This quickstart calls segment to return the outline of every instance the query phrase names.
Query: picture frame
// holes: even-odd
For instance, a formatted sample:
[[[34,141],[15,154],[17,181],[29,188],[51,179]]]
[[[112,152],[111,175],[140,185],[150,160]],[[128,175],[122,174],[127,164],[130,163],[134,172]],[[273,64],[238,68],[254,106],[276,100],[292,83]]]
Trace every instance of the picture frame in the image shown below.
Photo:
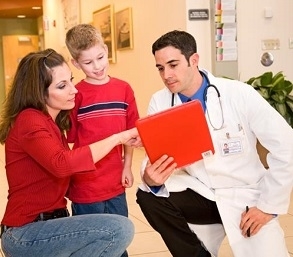
[[[115,13],[115,28],[116,46],[117,50],[124,50],[133,49],[133,32],[132,9],[133,8],[129,7]]]
[[[107,45],[108,49],[108,59],[110,63],[116,63],[116,54],[114,26],[114,10],[113,5],[108,5],[94,12],[93,13],[93,24],[101,33],[105,44]]]
[[[63,20],[65,33],[71,28],[76,25],[80,23],[80,0],[61,0],[61,3],[63,15]]]
[[[57,26],[58,30],[59,36],[58,35],[60,45],[63,47],[66,47],[65,40],[67,31],[80,23],[80,0],[61,0],[62,20],[60,26]],[[43,18],[43,29],[45,30],[49,30],[50,24],[49,19],[46,15]],[[53,21],[53,26],[56,26],[56,23],[55,25]]]

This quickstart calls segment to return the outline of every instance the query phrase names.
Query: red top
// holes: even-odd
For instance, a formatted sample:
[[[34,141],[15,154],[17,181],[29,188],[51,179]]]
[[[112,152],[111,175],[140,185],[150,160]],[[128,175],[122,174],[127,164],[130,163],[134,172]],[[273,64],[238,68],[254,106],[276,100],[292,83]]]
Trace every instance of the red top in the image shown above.
[[[75,99],[75,106],[72,112],[72,128],[68,133],[68,141],[74,144],[74,148],[86,145],[106,138],[114,134],[135,127],[135,122],[139,117],[133,90],[127,82],[111,77],[108,83],[100,85],[96,85],[88,83],[83,80],[76,85],[78,92]],[[122,145],[118,145],[111,150],[106,156],[96,163],[96,171],[91,173],[83,174],[75,174],[72,178],[68,196],[70,200],[76,203],[89,203],[107,200],[116,196],[126,191],[121,182],[123,166],[123,152]]]
[[[8,226],[21,226],[31,222],[37,217],[39,213],[66,207],[66,200],[64,197],[67,191],[69,184],[69,176],[78,172],[87,171],[93,171],[95,168],[90,150],[88,146],[73,150],[69,150],[69,148],[64,137],[51,117],[46,115],[39,111],[34,109],[26,109],[18,115],[5,143],[6,172],[9,188],[8,202],[2,223]]]

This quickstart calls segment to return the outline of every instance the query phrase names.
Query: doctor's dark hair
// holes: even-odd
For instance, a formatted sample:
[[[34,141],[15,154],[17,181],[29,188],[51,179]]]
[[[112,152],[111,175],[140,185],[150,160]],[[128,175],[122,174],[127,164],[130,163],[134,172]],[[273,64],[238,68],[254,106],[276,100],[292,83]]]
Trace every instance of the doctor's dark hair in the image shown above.
[[[63,65],[66,62],[63,56],[52,49],[45,49],[47,50],[36,52],[32,52],[23,57],[18,65],[12,84],[2,109],[0,123],[0,142],[1,144],[5,143],[8,134],[18,114],[22,111],[29,108],[33,108],[49,115],[47,110],[46,99],[48,95],[48,88],[51,84],[53,80],[52,73],[52,68]],[[69,110],[62,110],[57,116],[55,121],[60,130],[63,131],[69,129],[70,125],[69,118]]]
[[[166,47],[171,46],[181,51],[181,52],[185,57],[188,63],[189,63],[189,59],[192,54],[197,53],[197,46],[195,38],[190,34],[184,31],[174,30],[163,35],[154,42],[152,46],[152,54],[155,55],[155,52],[161,49]]]

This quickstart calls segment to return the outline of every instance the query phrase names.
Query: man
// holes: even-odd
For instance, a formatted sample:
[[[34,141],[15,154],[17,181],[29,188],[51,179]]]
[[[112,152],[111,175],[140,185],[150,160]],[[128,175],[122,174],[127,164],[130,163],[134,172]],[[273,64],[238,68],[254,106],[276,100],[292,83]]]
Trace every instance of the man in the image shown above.
[[[199,63],[196,42],[192,35],[183,31],[170,31],[154,42],[152,49],[159,73],[166,87],[153,95],[150,102],[148,113],[151,114],[192,99],[200,100],[205,111],[215,150],[215,154],[178,171],[172,156],[163,156],[151,165],[146,159],[142,166],[142,183],[137,193],[137,202],[145,216],[154,229],[159,232],[174,257],[201,257],[215,255],[223,238],[220,233],[205,237],[202,231],[196,230],[196,225],[213,224],[206,227],[222,224],[235,257],[289,257],[277,215],[287,213],[293,182],[293,144],[287,142],[293,142],[293,130],[273,107],[269,105],[252,87],[239,81],[215,77],[208,72],[198,68]],[[267,171],[261,164],[256,149],[257,138],[269,151],[267,158],[270,167]],[[209,246],[214,236],[219,240],[212,252]],[[226,154],[225,145],[229,145],[230,151]]]

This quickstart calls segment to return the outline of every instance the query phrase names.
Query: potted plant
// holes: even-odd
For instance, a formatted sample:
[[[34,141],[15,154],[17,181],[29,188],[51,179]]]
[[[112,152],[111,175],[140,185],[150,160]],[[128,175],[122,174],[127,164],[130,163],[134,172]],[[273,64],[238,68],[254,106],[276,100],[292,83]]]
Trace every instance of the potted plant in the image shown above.
[[[272,72],[266,72],[259,76],[250,78],[246,83],[254,87],[254,89],[258,91],[262,96],[265,99],[280,113],[293,129],[293,84],[288,80],[286,80],[282,70],[274,75]],[[268,168],[266,160],[266,156],[268,152],[258,141],[257,147],[260,158],[264,166]]]
[[[278,72],[274,76],[272,72],[266,72],[261,75],[257,77],[253,77],[249,79],[246,83],[254,87],[262,96],[265,99],[282,115],[291,127],[293,127],[293,85],[290,81],[285,79],[283,72]],[[292,93],[292,95],[289,94]]]

